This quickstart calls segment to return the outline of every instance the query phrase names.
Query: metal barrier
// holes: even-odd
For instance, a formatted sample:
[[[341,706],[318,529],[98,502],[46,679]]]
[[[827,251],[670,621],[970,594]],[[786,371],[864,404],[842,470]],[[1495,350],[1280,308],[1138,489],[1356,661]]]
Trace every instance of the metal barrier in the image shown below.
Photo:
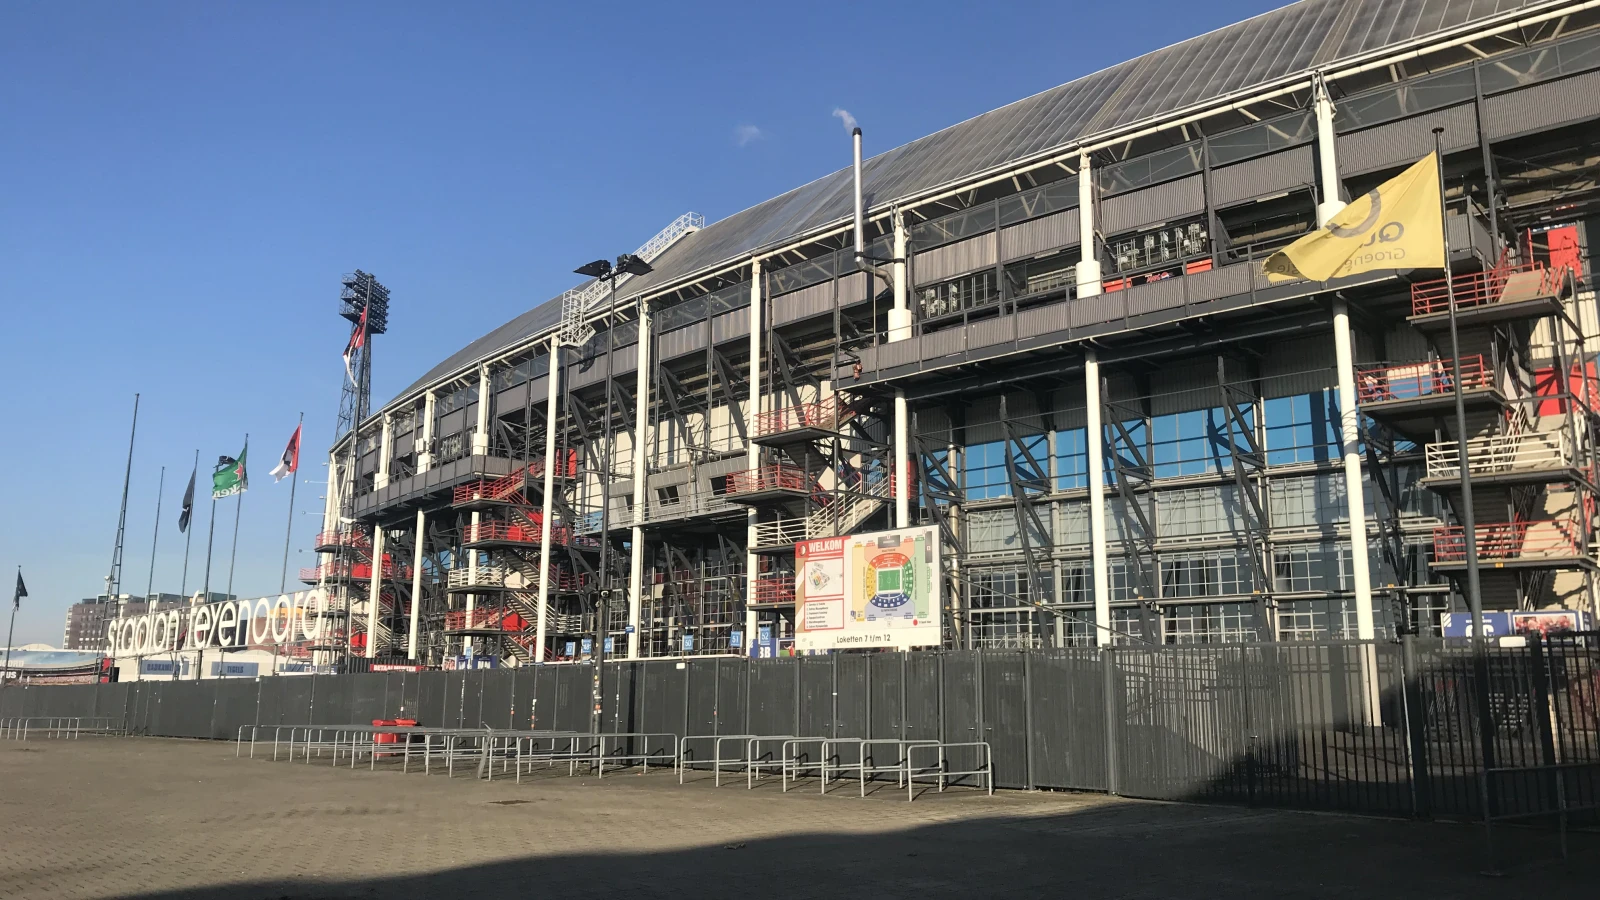
[[[114,717],[9,717],[0,720],[0,738],[25,741],[32,733],[38,733],[47,738],[68,739],[78,739],[86,732],[93,734],[120,734],[124,730]]]
[[[915,799],[915,782],[919,779],[936,779],[941,794],[945,789],[946,783],[950,778],[972,775],[986,776],[988,794],[992,796],[994,789],[992,750],[988,742],[941,742],[906,746],[906,784],[909,802]],[[954,748],[982,748],[984,762],[981,768],[966,771],[949,769],[946,751]],[[913,765],[912,758],[918,751],[938,751],[937,764],[919,769]]]
[[[1491,873],[1499,872],[1493,832],[1494,822],[1500,822],[1552,817],[1556,817],[1561,859],[1567,859],[1569,854],[1568,837],[1570,813],[1600,811],[1600,799],[1584,803],[1571,804],[1568,797],[1574,792],[1568,790],[1567,775],[1583,771],[1600,772],[1600,762],[1581,762],[1530,766],[1500,767],[1485,770],[1480,776],[1481,795],[1484,801],[1483,823],[1485,831],[1486,853]],[[1509,812],[1489,812],[1492,807],[1490,780],[1498,776],[1523,775],[1537,775],[1548,773],[1555,808]]]
[[[905,786],[908,766],[908,758],[907,747],[915,745],[937,744],[938,740],[928,739],[885,739],[863,739],[859,745],[861,755],[857,769],[859,774],[860,796],[864,798],[869,777],[879,774],[895,773],[897,777],[897,788]],[[896,761],[891,765],[877,765],[877,761],[871,752],[871,747],[880,745],[894,746],[897,750]],[[872,765],[868,764],[868,759],[872,760]]]
[[[783,777],[783,792],[787,792],[790,780],[798,781],[802,771],[817,768],[820,776],[820,793],[826,794],[830,767],[829,761],[838,757],[831,749],[841,746],[855,746],[859,748],[867,739],[848,737],[844,738],[799,738],[788,740],[782,745]],[[819,758],[815,764],[801,763],[799,748],[816,743],[819,747]],[[858,763],[846,763],[841,759],[832,769],[837,772],[860,768],[863,759],[858,756]],[[797,752],[791,753],[791,748]]]

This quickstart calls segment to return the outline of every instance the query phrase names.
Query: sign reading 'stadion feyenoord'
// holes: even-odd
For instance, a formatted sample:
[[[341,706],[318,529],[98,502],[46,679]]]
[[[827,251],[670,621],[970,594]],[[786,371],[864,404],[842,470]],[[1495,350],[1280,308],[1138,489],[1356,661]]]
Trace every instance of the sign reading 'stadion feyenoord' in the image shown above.
[[[214,648],[240,648],[319,639],[324,628],[329,599],[321,588],[268,598],[211,603],[117,619],[107,625],[107,655],[128,656]]]
[[[805,651],[874,647],[906,648],[939,645],[941,641],[941,583],[938,566],[939,555],[938,532],[931,526],[800,542],[796,547],[796,650]]]

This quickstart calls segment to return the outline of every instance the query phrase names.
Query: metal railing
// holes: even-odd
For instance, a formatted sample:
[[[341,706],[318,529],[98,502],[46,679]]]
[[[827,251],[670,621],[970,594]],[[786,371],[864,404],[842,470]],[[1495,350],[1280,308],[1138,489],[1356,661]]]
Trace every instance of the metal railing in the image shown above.
[[[447,588],[478,587],[505,587],[510,570],[503,566],[479,564],[475,573],[471,568],[461,568],[449,570],[447,578]]]
[[[372,563],[359,562],[357,563],[330,563],[319,566],[307,567],[299,569],[299,580],[308,583],[314,583],[327,579],[335,579],[348,578],[356,580],[371,580],[373,573]],[[381,577],[385,579],[409,579],[411,574],[411,567],[386,563],[381,566]]]
[[[784,464],[770,464],[753,470],[732,472],[727,477],[725,494],[732,495],[777,490],[783,490],[809,494],[818,491],[816,480],[800,467]]]
[[[840,413],[848,411],[840,402],[838,395],[832,395],[818,402],[798,404],[760,413],[755,417],[753,431],[755,436],[768,436],[808,428],[817,428],[832,431],[837,429],[843,417]]]
[[[1527,432],[1513,435],[1498,435],[1470,439],[1467,443],[1467,465],[1469,473],[1477,475],[1500,474],[1521,471],[1570,468],[1573,462],[1570,438],[1563,432]],[[1460,453],[1457,441],[1427,443],[1425,450],[1427,477],[1457,477],[1460,470]]]
[[[750,601],[752,605],[761,606],[793,604],[795,600],[795,573],[777,573],[758,576],[755,582],[753,595]]]
[[[787,518],[765,522],[757,522],[754,527],[755,548],[774,548],[793,544],[808,539],[808,520],[796,518]]]
[[[1358,368],[1356,372],[1358,403],[1373,403],[1412,399],[1449,393],[1454,391],[1454,368],[1450,359],[1397,363],[1385,363]],[[1481,354],[1460,357],[1461,383],[1464,390],[1489,388],[1495,385],[1494,371]]]
[[[313,544],[313,548],[336,547],[366,550],[371,548],[370,537],[364,530],[341,529],[340,530],[319,532],[316,536]]]
[[[1561,520],[1546,520],[1530,522],[1520,521],[1477,525],[1474,532],[1477,556],[1481,560],[1514,560],[1559,559],[1583,556],[1581,542],[1573,523]],[[1467,557],[1464,526],[1452,525],[1436,528],[1434,532],[1435,559],[1440,562],[1465,561]]]
[[[1533,293],[1528,299],[1540,296],[1555,296],[1560,290],[1562,279],[1569,276],[1567,268],[1554,269],[1536,263],[1511,266],[1505,266],[1454,276],[1448,285],[1445,278],[1414,284],[1411,290],[1413,315],[1424,315],[1448,311],[1450,288],[1453,284],[1457,309],[1477,307],[1499,302],[1505,294],[1507,286],[1515,275],[1530,273],[1538,275]]]

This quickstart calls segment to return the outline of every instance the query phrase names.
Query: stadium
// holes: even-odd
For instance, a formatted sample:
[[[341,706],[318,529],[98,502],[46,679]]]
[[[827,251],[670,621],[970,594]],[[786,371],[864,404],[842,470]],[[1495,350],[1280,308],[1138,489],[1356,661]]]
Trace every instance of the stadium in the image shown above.
[[[1600,10],[1594,2],[1306,0],[1074,80],[868,159],[712,224],[688,213],[586,283],[529,310],[441,361],[377,410],[370,399],[371,348],[387,328],[388,289],[364,271],[347,279],[339,311],[351,324],[350,371],[315,565],[300,578],[327,591],[330,625],[315,649],[399,665],[530,664],[609,654],[629,658],[795,653],[800,549],[840,537],[917,531],[876,577],[896,605],[916,579],[929,582],[938,609],[918,618],[919,645],[971,648],[1350,639],[1438,633],[1466,608],[1471,581],[1488,612],[1594,611],[1595,394],[1590,246],[1600,164],[1591,140],[1600,109]],[[1451,279],[1437,269],[1394,269],[1319,282],[1269,280],[1262,261],[1429,153],[1441,142]]]

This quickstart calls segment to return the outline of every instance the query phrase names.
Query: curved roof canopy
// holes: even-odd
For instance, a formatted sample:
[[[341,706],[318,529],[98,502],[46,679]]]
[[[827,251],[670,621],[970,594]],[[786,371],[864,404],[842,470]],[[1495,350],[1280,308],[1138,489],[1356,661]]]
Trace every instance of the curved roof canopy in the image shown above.
[[[973,118],[870,159],[863,164],[863,193],[874,208],[1122,127],[1500,14],[1545,4],[1532,0],[1304,0],[1119,64]],[[629,281],[624,296],[632,296],[843,220],[853,214],[850,170],[846,168],[731,216],[681,240],[654,263],[655,273]],[[402,396],[553,327],[560,319],[559,297],[536,307],[474,341],[432,368]]]

